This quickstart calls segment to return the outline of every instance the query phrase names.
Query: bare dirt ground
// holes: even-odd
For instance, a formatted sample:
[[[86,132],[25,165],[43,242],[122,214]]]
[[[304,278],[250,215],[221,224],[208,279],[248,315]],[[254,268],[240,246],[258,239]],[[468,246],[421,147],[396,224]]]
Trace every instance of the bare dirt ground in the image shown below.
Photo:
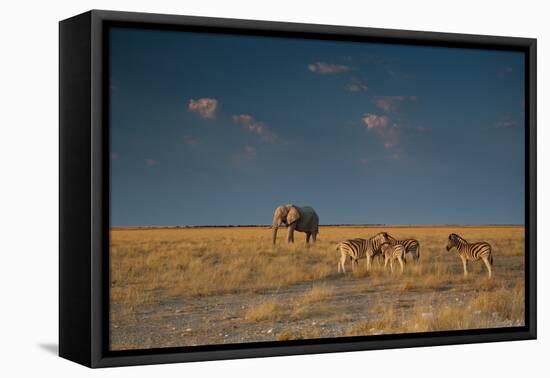
[[[495,277],[489,281],[481,261],[470,265],[470,276],[463,277],[461,264],[457,255],[444,249],[448,228],[383,228],[397,237],[416,235],[423,247],[420,263],[412,263],[410,257],[404,274],[391,274],[375,263],[371,272],[366,272],[363,260],[358,273],[343,275],[336,273],[337,256],[334,246],[337,241],[355,234],[375,234],[379,229],[364,228],[359,229],[335,227],[322,233],[323,237],[317,245],[306,249],[299,235],[295,246],[281,245],[274,249],[268,244],[269,230],[262,229],[207,231],[203,233],[189,230],[123,230],[113,231],[111,262],[111,349],[116,350],[250,342],[459,329],[523,326],[523,283],[524,273],[523,228],[452,228],[477,240],[487,240],[494,245]],[[262,247],[246,251],[251,235],[255,236]],[[252,260],[242,266],[236,261],[243,255]],[[192,264],[197,258],[200,262],[197,272]],[[233,278],[234,269],[246,269]],[[233,257],[229,245],[235,248]],[[280,275],[280,270],[286,270],[287,274]],[[165,272],[174,269],[173,275]],[[141,254],[141,259],[131,260]]]

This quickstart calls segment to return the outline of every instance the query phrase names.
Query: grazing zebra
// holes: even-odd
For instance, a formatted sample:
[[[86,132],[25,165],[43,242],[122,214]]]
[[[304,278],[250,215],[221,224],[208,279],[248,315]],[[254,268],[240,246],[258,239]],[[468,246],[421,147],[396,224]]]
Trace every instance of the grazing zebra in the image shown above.
[[[464,272],[465,277],[468,274],[467,265],[468,260],[473,261],[483,260],[488,271],[489,278],[492,278],[492,268],[493,262],[492,249],[490,244],[486,242],[481,242],[469,243],[463,238],[456,234],[453,233],[449,235],[447,247],[446,246],[447,251],[451,250],[454,246],[456,248],[463,264]]]
[[[384,264],[384,268],[386,268],[389,261],[392,274],[393,272],[393,261],[396,260],[400,263],[401,269],[402,274],[404,270],[404,263],[406,262],[405,257],[406,249],[404,245],[400,244],[394,244],[391,242],[386,242],[380,245],[380,249],[384,258],[385,263]]]
[[[398,244],[403,245],[405,248],[405,254],[410,253],[412,256],[414,261],[418,261],[420,257],[420,243],[415,239],[406,239],[398,240],[394,238],[391,236],[389,236],[390,241],[393,245]]]
[[[352,271],[354,271],[356,265],[358,265],[358,259],[367,258],[367,270],[369,270],[373,257],[381,253],[379,248],[381,244],[388,241],[388,234],[385,232],[381,232],[368,239],[363,239],[359,238],[346,240],[341,242],[337,245],[336,250],[340,252],[341,257],[338,263],[338,272],[342,271],[345,275],[345,263],[348,257],[349,257],[351,261]]]

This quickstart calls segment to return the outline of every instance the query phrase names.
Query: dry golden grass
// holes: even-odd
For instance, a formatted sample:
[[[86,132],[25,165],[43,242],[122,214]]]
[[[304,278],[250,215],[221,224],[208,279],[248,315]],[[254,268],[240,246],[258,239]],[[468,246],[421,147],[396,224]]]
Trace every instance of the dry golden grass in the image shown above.
[[[281,316],[281,306],[276,299],[271,299],[260,304],[256,306],[249,308],[246,312],[245,319],[252,321],[275,320],[279,320]]]
[[[524,227],[321,227],[318,243],[306,247],[304,234],[296,233],[294,245],[284,243],[286,231],[281,229],[277,246],[272,247],[270,230],[266,228],[127,229],[111,230],[110,273],[111,321],[120,324],[127,322],[141,322],[140,311],[144,308],[152,309],[174,300],[201,300],[217,295],[233,295],[251,299],[240,316],[245,323],[264,322],[298,321],[304,319],[323,319],[347,325],[345,335],[359,335],[493,327],[508,323],[519,324],[524,318],[523,283],[524,261]],[[409,256],[403,275],[398,269],[392,274],[375,261],[370,272],[366,271],[365,260],[360,261],[358,271],[344,275],[337,273],[338,254],[334,248],[340,240],[356,237],[369,237],[383,230],[398,238],[416,238],[421,244],[420,262],[415,264]],[[463,277],[461,262],[455,251],[447,252],[445,248],[447,237],[453,231],[470,241],[487,241],[493,246],[494,262],[494,278],[489,280],[482,262],[469,263],[469,276]],[[348,313],[340,299],[347,295],[338,288],[344,283],[351,283],[353,294],[368,298],[369,305],[363,314]],[[283,330],[272,336],[278,340],[317,337],[328,332],[316,327]],[[294,284],[304,284],[304,289],[290,300],[276,296],[277,290]],[[451,303],[454,294],[467,295],[462,303]],[[267,293],[272,296],[260,302],[254,297]],[[349,261],[345,268],[351,272]],[[413,304],[403,306],[405,300]]]
[[[322,331],[320,327],[310,327],[298,330],[286,330],[281,332],[276,335],[276,340],[279,341],[294,340],[309,339],[322,338]]]
[[[495,290],[488,290],[480,292],[475,295],[465,303],[446,304],[438,308],[430,305],[430,301],[415,303],[414,309],[398,309],[395,305],[385,306],[377,305],[369,312],[372,318],[355,323],[348,328],[348,335],[353,336],[383,333],[404,333],[489,328],[499,326],[516,326],[524,324],[524,284],[520,282],[511,287],[501,287]]]
[[[391,234],[399,238],[416,237],[421,243],[421,264],[414,264],[409,257],[405,277],[421,277],[422,285],[431,286],[456,277],[462,268],[459,259],[454,252],[445,252],[446,237],[451,232],[456,232],[458,228],[390,228],[322,227],[319,243],[307,249],[301,233],[297,233],[295,245],[287,245],[281,236],[275,249],[270,242],[270,231],[266,228],[216,228],[180,229],[112,230],[111,235],[111,301],[133,303],[139,302],[147,303],[167,297],[196,296],[279,287],[298,282],[319,280],[336,275],[337,254],[335,250],[336,243],[346,238],[370,236],[382,230],[389,230]],[[457,232],[469,240],[486,240],[494,246],[496,274],[500,274],[498,267],[500,257],[523,255],[523,228],[514,227],[472,228],[466,227]],[[356,276],[361,277],[367,276],[363,259]],[[387,275],[375,262],[373,276]],[[469,264],[476,273],[481,273],[481,263]],[[352,270],[348,262],[347,269]]]
[[[322,284],[314,286],[303,294],[302,299],[302,304],[311,304],[324,301],[334,295],[334,289],[326,285]]]

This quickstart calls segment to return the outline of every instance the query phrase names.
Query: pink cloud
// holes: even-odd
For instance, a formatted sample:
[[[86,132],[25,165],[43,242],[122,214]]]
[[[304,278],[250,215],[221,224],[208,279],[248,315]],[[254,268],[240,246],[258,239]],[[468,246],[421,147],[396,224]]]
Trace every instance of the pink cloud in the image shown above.
[[[368,90],[368,87],[366,83],[361,79],[356,77],[352,77],[351,81],[352,82],[345,85],[344,89],[350,92],[357,92],[364,91]]]
[[[388,127],[379,131],[379,132],[383,139],[384,146],[387,150],[397,145],[399,141],[400,136],[399,127],[396,123],[390,127]]]
[[[308,70],[314,73],[325,75],[326,74],[332,74],[346,72],[351,70],[351,67],[344,65],[333,64],[322,62],[315,62],[317,63],[312,63],[308,65]]]
[[[377,107],[378,107],[386,112],[395,111],[403,103],[407,101],[412,102],[416,101],[417,97],[415,96],[377,96],[375,99],[375,103]]]
[[[146,159],[145,162],[148,167],[152,167],[158,165],[158,161],[153,159]]]
[[[370,113],[367,113],[363,116],[362,121],[367,128],[367,130],[376,132],[381,138],[384,146],[386,149],[390,149],[398,144],[400,137],[400,126],[397,124],[390,124],[389,117],[382,115],[382,116]]]
[[[363,116],[362,120],[363,122],[367,127],[369,129],[383,128],[387,127],[389,120],[390,119],[386,116],[381,116],[370,113],[367,113]]]
[[[265,123],[255,120],[254,117],[248,114],[241,114],[237,115],[233,115],[233,121],[238,124],[244,129],[250,132],[261,136],[263,140],[269,141],[273,141],[277,138],[276,136]]]
[[[188,111],[197,113],[203,118],[207,119],[211,119],[215,118],[215,115],[218,104],[218,100],[211,98],[201,98],[197,100],[190,99],[188,105]]]

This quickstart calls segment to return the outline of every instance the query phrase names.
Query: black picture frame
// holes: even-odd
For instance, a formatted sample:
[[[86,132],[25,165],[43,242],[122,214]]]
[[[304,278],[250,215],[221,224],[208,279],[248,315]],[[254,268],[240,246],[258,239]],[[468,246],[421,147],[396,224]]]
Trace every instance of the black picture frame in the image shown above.
[[[59,356],[90,367],[101,367],[289,355],[503,341],[535,339],[537,334],[536,299],[536,39],[395,30],[213,18],[93,10],[62,21],[59,25],[59,125],[60,129],[59,196],[60,210],[59,241]],[[109,69],[107,29],[114,25],[137,26],[141,28],[201,31],[205,32],[351,41],[360,41],[520,51],[525,53],[526,178],[525,221],[526,236],[525,279],[526,289],[525,326],[521,327],[340,338],[154,349],[123,351],[110,351],[108,347],[109,265],[109,153],[107,73]]]

